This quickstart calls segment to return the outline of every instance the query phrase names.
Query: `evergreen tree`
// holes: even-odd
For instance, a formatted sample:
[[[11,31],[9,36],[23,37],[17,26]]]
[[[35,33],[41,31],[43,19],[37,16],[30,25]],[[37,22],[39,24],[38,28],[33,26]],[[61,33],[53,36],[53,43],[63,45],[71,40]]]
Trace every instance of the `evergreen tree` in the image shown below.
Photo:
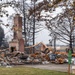
[[[0,25],[0,45],[1,47],[4,36],[4,31],[2,27]]]

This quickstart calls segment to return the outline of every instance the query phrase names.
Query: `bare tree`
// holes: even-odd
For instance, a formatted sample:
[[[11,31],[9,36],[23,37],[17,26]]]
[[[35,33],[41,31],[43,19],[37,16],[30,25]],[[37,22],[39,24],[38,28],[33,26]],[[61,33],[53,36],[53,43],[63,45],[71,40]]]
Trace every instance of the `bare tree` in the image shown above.
[[[30,0],[32,1],[28,4],[25,2],[28,0],[23,0],[23,4],[21,0],[18,7],[16,8],[19,9],[19,10],[23,16],[24,17],[23,21],[24,27],[25,25],[24,30],[26,30],[22,33],[24,34],[26,39],[25,42],[27,42],[27,44],[32,43],[30,44],[35,44],[35,40],[36,36],[35,34],[36,34],[42,30],[42,27],[40,22],[38,20],[37,22],[36,16],[34,11],[30,16],[30,13],[31,9],[35,9],[36,2],[39,0],[34,1],[36,0]],[[24,5],[24,3],[25,3],[25,4]]]
[[[58,37],[57,38],[61,41],[67,44],[67,46],[68,44],[70,49],[71,47],[71,50],[74,50],[72,48],[73,44],[73,37],[75,33],[75,28],[74,21],[74,17],[72,15],[74,14],[69,14],[72,12],[69,12],[73,10],[67,9],[66,10],[62,15],[59,15],[49,21],[46,22],[46,25],[48,29],[52,35],[56,34]],[[72,51],[72,52],[73,52],[74,51]]]
[[[29,5],[26,3],[27,0],[23,0],[22,2],[21,0],[16,1],[16,0],[12,0],[10,1],[8,0],[7,2],[1,4],[0,7],[3,7],[4,6],[4,7],[8,7],[9,6],[13,7],[17,13],[21,13],[24,16],[24,23],[25,23],[25,27],[24,27],[26,30],[24,31],[24,34],[26,36],[26,39],[28,41],[29,39],[32,39],[32,38],[35,39],[35,38],[31,37],[33,34],[34,31],[32,31],[32,28],[33,30],[36,30],[35,32],[36,34],[37,30],[36,29],[41,28],[37,26],[37,27],[35,27],[37,23],[39,22],[39,20],[43,20],[44,19],[44,21],[47,20],[47,17],[46,16],[42,16],[41,13],[44,9],[46,13],[48,10],[49,12],[54,12],[56,7],[56,8],[59,6],[60,7],[63,8],[65,6],[66,7],[66,5],[65,4],[69,5],[67,3],[69,2],[69,0],[43,0],[44,1],[38,2],[39,0],[35,0],[35,1],[34,0],[31,0],[32,2],[31,6],[30,4]],[[53,17],[50,16],[49,14],[48,17],[51,18],[49,20],[52,19]],[[33,24],[32,21],[34,21],[35,20],[35,22]],[[36,28],[36,29],[34,29],[34,27]],[[0,8],[2,10],[2,8]],[[35,24],[35,26],[33,26]],[[36,5],[34,6],[34,5]],[[36,13],[34,14],[34,13]],[[34,17],[36,17],[34,18]],[[43,18],[43,17],[45,17]],[[25,9],[26,8],[26,9]],[[37,20],[38,20],[38,21]],[[39,25],[40,26],[40,25]],[[38,31],[39,31],[39,30]],[[31,33],[30,33],[31,32]]]

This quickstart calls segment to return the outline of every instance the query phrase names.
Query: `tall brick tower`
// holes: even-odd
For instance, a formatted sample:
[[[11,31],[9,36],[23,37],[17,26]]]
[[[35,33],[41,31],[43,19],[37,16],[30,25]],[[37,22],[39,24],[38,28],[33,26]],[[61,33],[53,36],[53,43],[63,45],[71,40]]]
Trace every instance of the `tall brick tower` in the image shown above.
[[[9,48],[11,51],[12,53],[15,49],[17,51],[24,52],[24,41],[22,37],[22,17],[18,14],[16,14],[14,18],[14,27],[13,25],[14,34],[13,38],[11,42],[9,42]]]

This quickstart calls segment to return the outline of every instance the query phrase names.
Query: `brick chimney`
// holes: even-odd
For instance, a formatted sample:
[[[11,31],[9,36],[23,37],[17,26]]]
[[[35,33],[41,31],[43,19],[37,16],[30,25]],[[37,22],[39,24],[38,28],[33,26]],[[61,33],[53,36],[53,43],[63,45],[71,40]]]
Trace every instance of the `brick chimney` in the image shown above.
[[[22,39],[22,16],[21,18],[19,14],[16,14],[14,18],[14,39]]]
[[[13,36],[13,40],[9,43],[9,49],[13,51],[16,50],[16,51],[24,52],[24,41],[22,37],[22,17],[19,14],[16,14],[14,18],[14,26],[13,26],[13,30],[14,30],[14,36]],[[15,49],[14,49],[15,48]],[[13,49],[13,50],[12,49]]]

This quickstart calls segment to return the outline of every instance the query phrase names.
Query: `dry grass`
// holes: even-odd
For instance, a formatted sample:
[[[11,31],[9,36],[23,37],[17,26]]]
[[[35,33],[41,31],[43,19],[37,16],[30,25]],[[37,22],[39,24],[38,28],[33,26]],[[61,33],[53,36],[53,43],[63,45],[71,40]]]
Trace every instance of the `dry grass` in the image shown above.
[[[0,67],[0,75],[69,75],[66,73],[60,72],[47,70],[38,69],[25,67],[14,67],[8,68],[4,67]],[[72,73],[71,75],[73,75]]]

